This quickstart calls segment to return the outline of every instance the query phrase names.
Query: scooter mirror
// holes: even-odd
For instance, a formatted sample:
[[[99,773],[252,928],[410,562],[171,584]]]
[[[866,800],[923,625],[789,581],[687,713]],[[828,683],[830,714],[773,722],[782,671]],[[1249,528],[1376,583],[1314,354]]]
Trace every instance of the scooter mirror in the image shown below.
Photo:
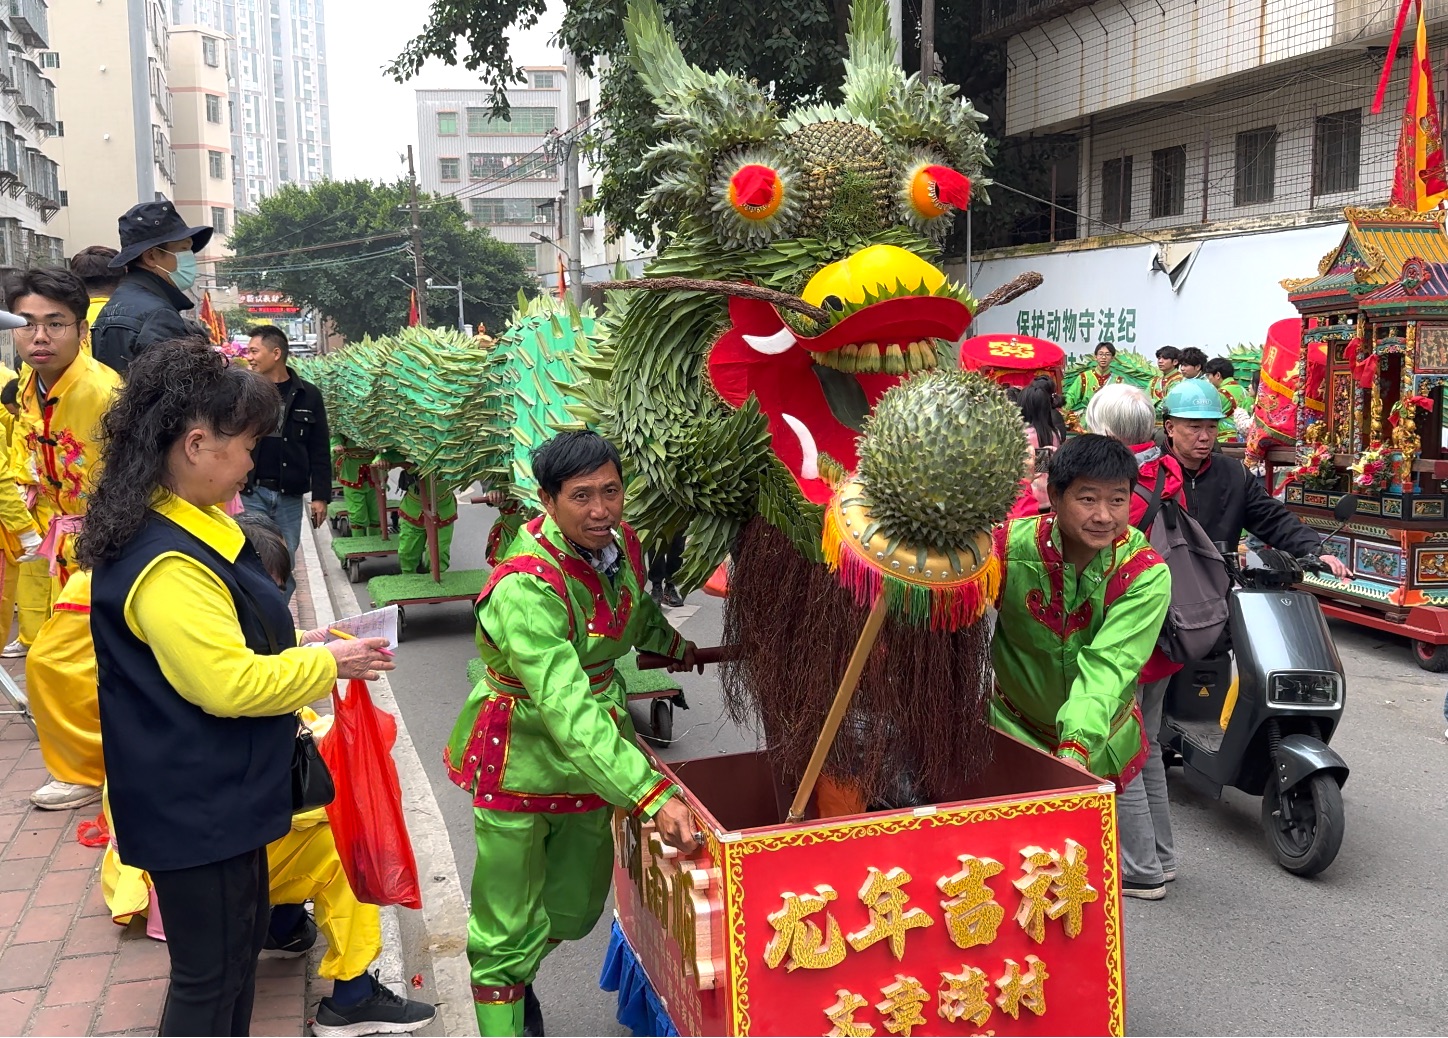
[[[1341,522],[1346,522],[1356,514],[1358,499],[1357,495],[1347,494],[1338,500],[1333,508],[1334,518]]]

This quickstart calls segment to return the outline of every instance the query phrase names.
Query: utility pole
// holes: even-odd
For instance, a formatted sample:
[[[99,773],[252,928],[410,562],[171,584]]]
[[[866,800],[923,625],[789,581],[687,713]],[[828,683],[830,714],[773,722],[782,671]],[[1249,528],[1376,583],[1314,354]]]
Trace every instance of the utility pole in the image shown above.
[[[920,78],[922,82],[929,82],[935,75],[935,0],[921,0],[920,15]]]
[[[578,159],[578,144],[581,128],[577,126],[577,63],[572,51],[565,51],[566,76],[564,125],[566,129],[563,145],[563,169],[565,198],[567,257],[569,268],[570,293],[576,305],[583,305],[583,272],[581,258],[581,225]]]
[[[903,51],[902,0],[889,0],[888,9],[890,29],[894,42],[894,60],[897,65],[903,65]]]
[[[409,179],[411,221],[411,246],[414,263],[414,289],[420,326],[427,326],[427,290],[424,268],[420,222],[420,211],[414,162],[413,147],[409,144],[407,152]]]
[[[462,274],[460,268],[457,272],[457,285],[456,285],[458,304],[458,328],[459,332],[464,332],[466,327],[464,308],[464,295]]]

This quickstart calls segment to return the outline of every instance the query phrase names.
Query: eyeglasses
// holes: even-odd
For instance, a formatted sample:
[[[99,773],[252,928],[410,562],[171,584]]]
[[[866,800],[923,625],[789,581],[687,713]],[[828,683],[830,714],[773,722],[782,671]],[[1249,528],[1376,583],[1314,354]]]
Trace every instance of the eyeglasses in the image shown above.
[[[56,321],[41,323],[27,321],[26,326],[12,330],[14,335],[24,337],[34,337],[42,327],[49,336],[60,336],[68,329],[76,326],[80,322],[60,322]]]

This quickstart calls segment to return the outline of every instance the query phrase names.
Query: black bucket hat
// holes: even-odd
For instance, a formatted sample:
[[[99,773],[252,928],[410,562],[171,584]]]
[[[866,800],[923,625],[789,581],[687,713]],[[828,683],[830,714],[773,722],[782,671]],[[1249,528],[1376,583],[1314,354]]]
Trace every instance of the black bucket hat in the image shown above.
[[[171,202],[163,200],[140,203],[129,210],[117,221],[121,251],[108,263],[111,269],[123,268],[150,248],[186,239],[191,239],[191,251],[196,252],[204,248],[212,237],[215,229],[209,226],[188,227]]]

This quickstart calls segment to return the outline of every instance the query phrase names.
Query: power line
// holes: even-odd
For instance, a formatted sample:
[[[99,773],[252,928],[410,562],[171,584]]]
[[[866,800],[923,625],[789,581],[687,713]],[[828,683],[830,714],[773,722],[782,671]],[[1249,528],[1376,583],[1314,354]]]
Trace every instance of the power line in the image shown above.
[[[347,266],[404,253],[408,251],[408,246],[403,244],[382,251],[351,257],[345,257],[306,264],[281,266],[262,264],[250,267],[243,265],[239,267],[233,264],[227,264],[224,269],[226,274],[231,276],[268,275]]]
[[[358,244],[370,244],[374,241],[405,236],[408,232],[404,230],[399,230],[374,234],[345,241],[334,242],[263,253],[249,253],[237,256],[237,259],[248,260],[262,259],[277,256],[287,256]]]

